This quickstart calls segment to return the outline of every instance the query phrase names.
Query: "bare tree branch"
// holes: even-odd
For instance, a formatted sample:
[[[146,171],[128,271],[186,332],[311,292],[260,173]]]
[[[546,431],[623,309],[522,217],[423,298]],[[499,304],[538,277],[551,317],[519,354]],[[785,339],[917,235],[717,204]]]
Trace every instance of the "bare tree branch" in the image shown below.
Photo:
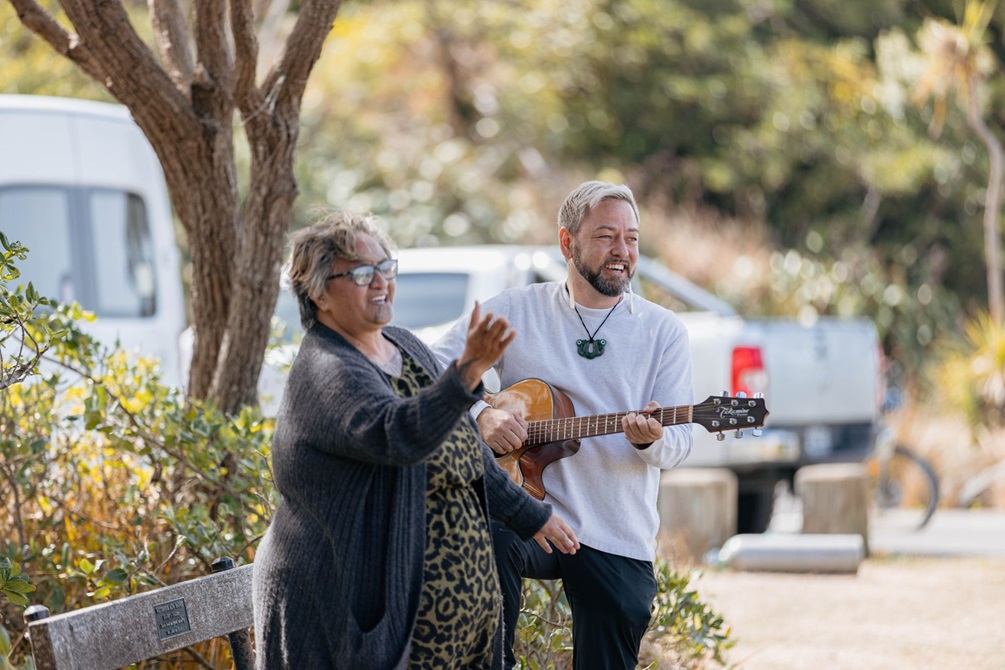
[[[248,116],[261,107],[262,101],[260,94],[256,87],[256,77],[258,53],[258,41],[255,33],[254,16],[249,0],[233,0],[231,7],[231,26],[235,47],[235,101],[244,116]]]
[[[182,118],[189,107],[188,101],[177,89],[150,49],[137,34],[121,2],[114,1],[96,2],[92,0],[59,0],[63,8],[77,32],[83,45],[101,45],[88,51],[104,75],[99,81],[121,102],[129,108],[137,122],[148,134],[153,126],[170,128]],[[174,130],[182,136],[191,129],[176,126]]]
[[[227,5],[223,2],[195,2],[196,14],[194,25],[198,67],[203,69],[214,87],[216,94],[229,101],[232,89],[231,69],[233,62],[226,30],[226,21]]]
[[[989,156],[989,179],[985,199],[985,205],[983,221],[987,279],[989,298],[989,313],[994,323],[1001,323],[1005,317],[1005,296],[1003,290],[999,229],[1003,177],[1005,177],[1005,160],[1001,143],[989,128],[980,111],[978,75],[974,73],[968,73],[964,80],[965,100],[968,121],[987,149]]]
[[[77,65],[87,74],[99,82],[104,83],[105,75],[99,64],[95,62],[85,44],[82,44],[78,36],[67,31],[59,24],[49,12],[33,0],[10,0],[17,13],[22,24],[44,40],[58,53],[69,59]]]
[[[184,11],[178,0],[149,0],[148,4],[154,33],[155,43],[167,73],[179,90],[188,95],[194,71],[193,57],[190,49],[191,37],[185,20]]]
[[[341,5],[341,0],[303,0],[296,23],[286,43],[284,51],[278,62],[265,78],[261,88],[270,95],[274,93],[275,106],[283,107],[289,111],[299,112],[299,105],[311,71],[319,57],[326,37],[330,31]]]

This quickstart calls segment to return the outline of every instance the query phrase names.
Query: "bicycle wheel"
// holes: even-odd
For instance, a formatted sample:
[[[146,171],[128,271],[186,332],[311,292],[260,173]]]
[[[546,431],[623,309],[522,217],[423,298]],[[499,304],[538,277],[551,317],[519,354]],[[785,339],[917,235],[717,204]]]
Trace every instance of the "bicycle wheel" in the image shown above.
[[[926,460],[902,445],[896,445],[888,462],[881,465],[874,495],[874,510],[876,522],[888,528],[897,528],[905,530],[918,530],[927,525],[939,503],[939,483],[935,471]]]

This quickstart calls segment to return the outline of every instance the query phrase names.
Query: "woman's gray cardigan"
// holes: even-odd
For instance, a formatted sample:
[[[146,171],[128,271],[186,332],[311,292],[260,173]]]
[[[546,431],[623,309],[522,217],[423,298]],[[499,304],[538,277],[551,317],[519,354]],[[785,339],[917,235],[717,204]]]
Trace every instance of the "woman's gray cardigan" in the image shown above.
[[[425,533],[426,460],[461,421],[471,421],[466,410],[480,397],[481,387],[470,394],[451,364],[444,373],[430,351],[408,331],[388,326],[382,332],[422,366],[435,381],[413,398],[398,398],[384,374],[341,336],[318,323],[307,332],[290,371],[277,421],[272,454],[275,484],[282,497],[267,533],[257,550],[254,565],[254,605],[258,668],[333,668],[377,670],[406,667],[423,577]],[[551,507],[528,496],[496,465],[490,448],[481,443],[486,476],[474,484],[485,510],[527,539],[538,531],[550,517]],[[496,666],[501,667],[501,622],[496,641]]]

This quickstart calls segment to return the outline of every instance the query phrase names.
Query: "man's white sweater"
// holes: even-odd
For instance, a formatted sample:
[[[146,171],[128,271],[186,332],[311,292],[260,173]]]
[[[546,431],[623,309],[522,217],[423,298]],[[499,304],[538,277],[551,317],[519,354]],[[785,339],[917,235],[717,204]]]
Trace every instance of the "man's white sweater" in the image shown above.
[[[693,405],[691,357],[686,329],[675,314],[636,295],[626,294],[608,318],[609,309],[578,308],[586,328],[572,308],[563,282],[548,282],[506,291],[482,304],[482,312],[506,318],[517,336],[495,368],[503,390],[526,378],[538,378],[563,391],[572,401],[577,417],[640,410],[652,399],[664,407]],[[548,501],[571,526],[582,544],[616,555],[651,561],[655,558],[655,538],[659,524],[656,506],[661,470],[679,465],[690,453],[693,443],[691,424],[664,427],[662,438],[643,450],[630,445],[623,433],[584,438],[578,454],[550,463],[542,474]],[[444,363],[455,359],[462,354],[470,313],[434,344],[433,350]],[[586,339],[600,327],[594,338],[607,340],[603,354],[591,360],[577,353],[577,340]],[[487,406],[480,402],[471,412],[476,415]]]

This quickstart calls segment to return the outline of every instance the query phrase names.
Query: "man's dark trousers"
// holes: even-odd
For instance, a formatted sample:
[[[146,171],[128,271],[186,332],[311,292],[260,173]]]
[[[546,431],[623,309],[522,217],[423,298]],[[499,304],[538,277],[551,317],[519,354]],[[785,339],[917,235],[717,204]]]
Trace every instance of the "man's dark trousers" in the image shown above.
[[[657,586],[651,562],[613,555],[584,545],[572,556],[555,550],[550,554],[543,551],[534,539],[524,541],[503,525],[493,522],[492,527],[496,560],[504,602],[505,668],[514,668],[513,644],[521,598],[523,577],[539,579],[562,579],[565,592],[571,606],[574,655],[573,670],[636,670],[641,640],[650,622],[652,604],[657,592]]]

